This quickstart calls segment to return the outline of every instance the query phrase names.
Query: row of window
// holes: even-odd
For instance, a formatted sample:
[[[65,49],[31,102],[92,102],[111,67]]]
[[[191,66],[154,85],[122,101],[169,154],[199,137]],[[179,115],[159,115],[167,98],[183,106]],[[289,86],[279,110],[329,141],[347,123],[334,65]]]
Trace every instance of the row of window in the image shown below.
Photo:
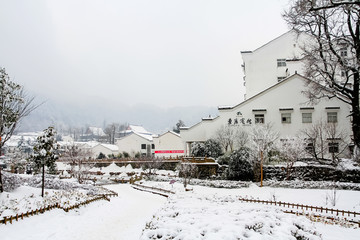
[[[141,144],[141,149],[145,150],[148,148],[146,146],[148,145],[145,144]],[[154,149],[155,149],[155,145],[153,144],[151,144],[151,148]]]
[[[339,153],[339,143],[337,142],[329,142],[328,145],[328,152],[331,153]],[[314,152],[314,148],[313,143],[309,143],[306,148],[306,151],[309,152],[309,153]]]
[[[330,123],[337,123],[338,121],[338,119],[337,112],[327,112],[327,122]],[[312,123],[312,113],[310,112],[306,112],[302,113],[302,123]],[[281,113],[281,123],[287,124],[285,123],[291,123],[291,113],[287,112],[288,113]],[[265,123],[265,114],[255,114],[255,124],[261,124]]]

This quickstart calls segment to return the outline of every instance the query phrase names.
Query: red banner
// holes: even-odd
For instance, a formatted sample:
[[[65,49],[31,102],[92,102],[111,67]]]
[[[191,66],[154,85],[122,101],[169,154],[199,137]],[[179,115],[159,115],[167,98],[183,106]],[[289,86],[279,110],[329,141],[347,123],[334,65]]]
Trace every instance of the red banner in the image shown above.
[[[184,153],[184,150],[158,150],[154,152],[156,153],[154,154],[158,154],[173,153]]]

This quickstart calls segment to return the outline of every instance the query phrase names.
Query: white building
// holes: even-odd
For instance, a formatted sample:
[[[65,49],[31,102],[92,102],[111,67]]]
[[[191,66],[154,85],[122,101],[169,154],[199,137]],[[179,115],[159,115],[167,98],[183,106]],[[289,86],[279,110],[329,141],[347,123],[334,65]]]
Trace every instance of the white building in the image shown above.
[[[334,123],[338,129],[343,131],[346,138],[349,138],[351,134],[351,125],[349,117],[351,107],[337,99],[324,99],[315,105],[309,104],[309,101],[302,92],[307,88],[307,79],[300,75],[302,71],[303,65],[299,60],[301,57],[301,52],[299,46],[299,40],[296,35],[291,31],[277,38],[252,52],[248,51],[242,52],[244,62],[244,66],[247,96],[245,101],[235,106],[227,107],[219,107],[219,116],[214,118],[205,118],[200,123],[188,128],[181,128],[181,136],[184,142],[186,155],[190,154],[190,147],[192,142],[202,142],[214,137],[216,132],[221,126],[226,125],[233,127],[243,127],[244,130],[250,130],[250,127],[259,124],[272,123],[274,131],[279,132],[280,139],[298,134],[303,130],[308,128],[320,121]],[[350,142],[348,139],[336,139],[340,142],[345,141]],[[329,147],[329,152],[334,148]]]
[[[304,66],[301,61],[302,57],[302,46],[311,40],[303,34],[299,36],[294,31],[290,31],[260,47],[253,51],[241,51],[243,62],[242,66],[244,74],[244,84],[246,87],[246,93],[245,100],[274,85],[278,82],[296,73],[303,74],[303,68]]]
[[[161,135],[154,137],[153,140],[155,147],[155,157],[165,157],[165,158],[181,156],[185,155],[182,138],[181,138],[180,134],[178,134],[172,131],[169,131]]]
[[[153,143],[153,139],[152,135],[137,133],[138,132],[134,132],[122,138],[116,140],[116,145],[117,145],[119,149],[119,153],[126,152],[132,157],[134,157],[136,153],[140,153],[142,157],[143,156],[153,156],[155,147]]]
[[[112,156],[117,156],[119,153],[119,149],[117,145],[110,144],[106,144],[100,143],[90,148],[91,154],[92,154],[92,158],[96,158],[98,157],[100,153],[102,153],[107,157],[114,155]]]

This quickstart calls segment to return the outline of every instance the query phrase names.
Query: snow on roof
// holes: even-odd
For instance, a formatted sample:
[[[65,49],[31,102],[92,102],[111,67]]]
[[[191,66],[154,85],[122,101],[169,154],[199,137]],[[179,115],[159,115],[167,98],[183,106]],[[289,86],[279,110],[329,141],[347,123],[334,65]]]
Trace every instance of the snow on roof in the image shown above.
[[[110,149],[112,151],[119,151],[119,147],[117,145],[109,144],[99,144],[105,147],[106,148]]]
[[[153,139],[153,136],[148,134],[144,134],[135,132],[133,133],[135,134],[150,141],[154,140]]]
[[[90,142],[85,142],[82,144],[86,147],[92,148],[100,144],[99,142],[93,141],[88,141]]]
[[[153,133],[148,132],[144,127],[136,125],[129,125],[128,130],[132,130],[130,131],[135,132],[141,134],[146,134],[150,135]]]

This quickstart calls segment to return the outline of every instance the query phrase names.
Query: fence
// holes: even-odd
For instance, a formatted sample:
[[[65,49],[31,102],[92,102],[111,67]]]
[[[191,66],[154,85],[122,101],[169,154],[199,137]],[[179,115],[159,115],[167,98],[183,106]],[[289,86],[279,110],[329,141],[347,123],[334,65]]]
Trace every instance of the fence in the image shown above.
[[[167,190],[159,188],[147,186],[134,183],[132,184],[133,188],[134,188],[141,191],[145,191],[150,192],[154,194],[157,194],[162,196],[167,197],[171,194],[175,194],[176,193],[168,190]]]
[[[2,219],[0,219],[0,224],[4,224],[6,225],[9,221],[11,225],[15,219],[17,222],[18,220],[22,219],[23,221],[24,217],[28,217],[40,214],[41,213],[42,214],[47,211],[49,211],[56,208],[61,209],[62,209],[66,212],[73,209],[89,204],[95,201],[104,200],[110,201],[110,197],[119,195],[115,192],[110,190],[106,190],[110,192],[110,193],[100,195],[93,198],[68,207],[61,207],[59,203],[58,203],[51,205],[38,209],[32,210],[25,213],[17,214],[14,216],[9,216],[5,217]]]
[[[277,201],[272,201],[253,199],[239,198],[240,201],[256,203],[259,203],[273,205],[282,207],[293,208],[309,211],[312,211],[329,214],[336,214],[336,216],[339,216],[339,214],[343,217],[347,217],[345,216],[352,217],[352,216],[355,218],[360,215],[360,213],[359,212],[342,210],[329,208],[319,207],[301,204],[297,204],[285,202]],[[350,222],[358,224],[360,228],[360,221],[350,221]],[[290,213],[299,213],[297,212],[290,211],[285,211],[283,212]]]

